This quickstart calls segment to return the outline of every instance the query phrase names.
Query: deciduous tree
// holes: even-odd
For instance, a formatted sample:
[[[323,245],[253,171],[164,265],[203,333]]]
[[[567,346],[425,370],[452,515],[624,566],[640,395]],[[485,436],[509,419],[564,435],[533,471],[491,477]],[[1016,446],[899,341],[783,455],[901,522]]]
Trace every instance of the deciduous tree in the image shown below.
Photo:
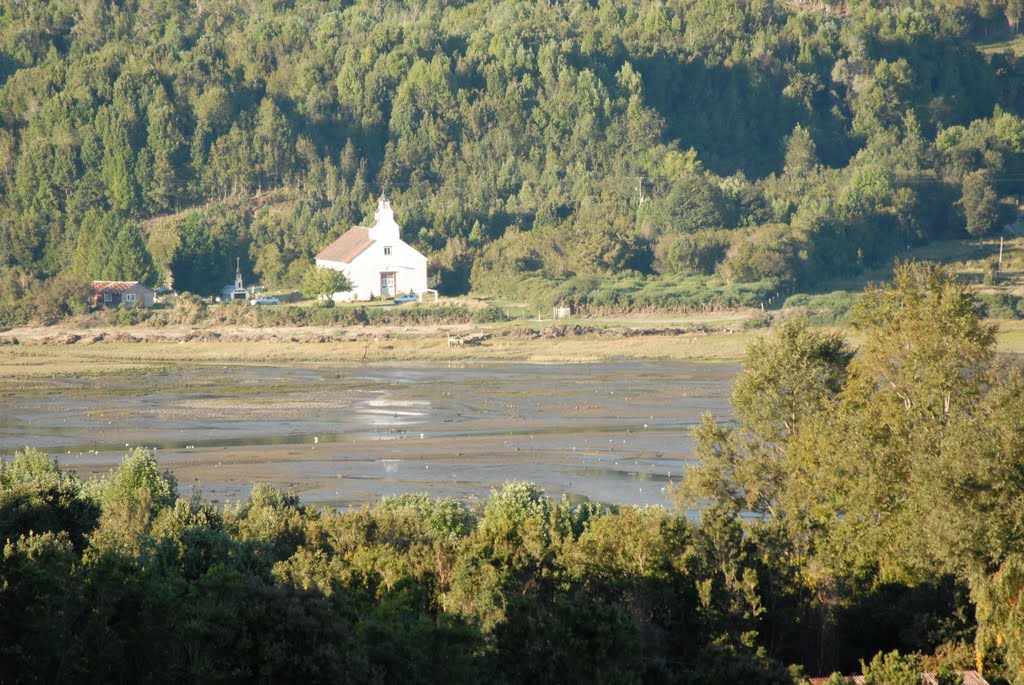
[[[352,284],[343,272],[325,267],[313,265],[307,269],[302,280],[302,292],[306,297],[322,299],[328,299],[336,292],[348,291],[352,289]]]
[[[962,184],[962,196],[960,202],[966,221],[966,231],[973,237],[981,237],[990,233],[996,226],[999,216],[997,196],[989,173],[983,169],[965,175]]]

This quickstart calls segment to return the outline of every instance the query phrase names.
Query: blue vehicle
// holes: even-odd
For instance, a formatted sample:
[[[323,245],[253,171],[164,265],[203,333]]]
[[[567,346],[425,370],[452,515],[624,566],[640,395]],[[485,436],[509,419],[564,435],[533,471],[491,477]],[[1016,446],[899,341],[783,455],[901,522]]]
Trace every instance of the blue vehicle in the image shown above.
[[[394,303],[399,305],[411,302],[415,302],[418,299],[416,295],[410,292],[406,294],[399,296],[394,299]]]

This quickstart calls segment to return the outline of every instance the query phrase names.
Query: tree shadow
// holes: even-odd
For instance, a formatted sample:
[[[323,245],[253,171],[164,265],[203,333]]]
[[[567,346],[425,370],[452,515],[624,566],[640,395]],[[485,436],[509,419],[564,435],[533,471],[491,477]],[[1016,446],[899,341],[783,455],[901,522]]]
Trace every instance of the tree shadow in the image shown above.
[[[754,62],[745,62],[730,66],[709,64],[699,57],[687,60],[661,53],[637,61],[637,68],[644,78],[646,102],[665,120],[665,137],[679,141],[683,147],[695,147],[706,167],[721,175],[729,175],[739,170],[752,177],[762,177],[781,170],[784,154],[784,140],[798,123],[811,130],[822,161],[831,166],[843,166],[856,149],[847,139],[839,122],[810,114],[799,101],[782,95],[790,80],[781,70],[773,70]],[[822,89],[812,100],[813,111],[829,112],[832,104],[830,95]]]

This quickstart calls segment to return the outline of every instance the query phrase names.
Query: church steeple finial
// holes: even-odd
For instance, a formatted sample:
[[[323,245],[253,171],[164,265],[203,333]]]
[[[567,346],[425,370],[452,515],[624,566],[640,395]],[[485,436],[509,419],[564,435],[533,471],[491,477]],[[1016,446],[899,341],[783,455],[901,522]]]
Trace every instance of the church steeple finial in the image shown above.
[[[378,206],[374,214],[374,221],[372,226],[371,239],[389,242],[399,240],[399,227],[395,220],[394,210],[388,197],[385,192],[382,192],[378,201]]]

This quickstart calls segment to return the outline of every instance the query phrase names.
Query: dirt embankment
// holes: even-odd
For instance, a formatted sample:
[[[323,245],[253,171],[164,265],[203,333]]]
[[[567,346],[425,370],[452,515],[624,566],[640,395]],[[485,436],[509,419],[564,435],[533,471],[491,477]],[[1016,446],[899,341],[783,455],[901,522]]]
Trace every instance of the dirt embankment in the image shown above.
[[[508,337],[558,338],[590,335],[609,338],[622,338],[656,336],[674,336],[691,335],[701,333],[733,333],[742,329],[738,327],[697,325],[686,327],[673,326],[669,327],[601,327],[577,324],[551,325],[540,329],[521,328],[511,329],[504,334]]]
[[[379,338],[383,335],[429,335],[428,327],[401,327],[395,328],[375,327],[342,328],[336,327],[248,327],[227,326],[198,328],[190,327],[167,327],[159,329],[137,328],[120,328],[24,327],[0,333],[0,345],[42,345],[67,344],[86,345],[102,343],[169,343],[214,342],[236,343],[240,342],[293,343],[332,343]]]
[[[93,374],[179,363],[240,363],[445,361],[455,363],[485,361],[527,361],[539,363],[594,362],[618,358],[699,360],[733,360],[742,358],[749,338],[762,332],[745,330],[751,315],[737,313],[729,317],[651,317],[504,322],[492,323],[411,323],[406,325],[240,326],[236,324],[114,327],[92,320],[63,322],[59,325],[0,330],[0,379],[73,373],[86,369]]]
[[[188,343],[192,342],[259,343],[333,343],[388,339],[394,337],[408,338],[446,336],[468,336],[480,330],[487,330],[488,337],[519,340],[534,339],[550,339],[589,336],[610,339],[655,336],[678,336],[698,334],[739,332],[741,327],[698,323],[685,326],[606,326],[572,323],[530,327],[524,326],[496,328],[469,324],[404,326],[304,327],[167,327],[159,329],[141,328],[52,326],[16,328],[0,333],[0,345],[88,345],[104,343]]]

